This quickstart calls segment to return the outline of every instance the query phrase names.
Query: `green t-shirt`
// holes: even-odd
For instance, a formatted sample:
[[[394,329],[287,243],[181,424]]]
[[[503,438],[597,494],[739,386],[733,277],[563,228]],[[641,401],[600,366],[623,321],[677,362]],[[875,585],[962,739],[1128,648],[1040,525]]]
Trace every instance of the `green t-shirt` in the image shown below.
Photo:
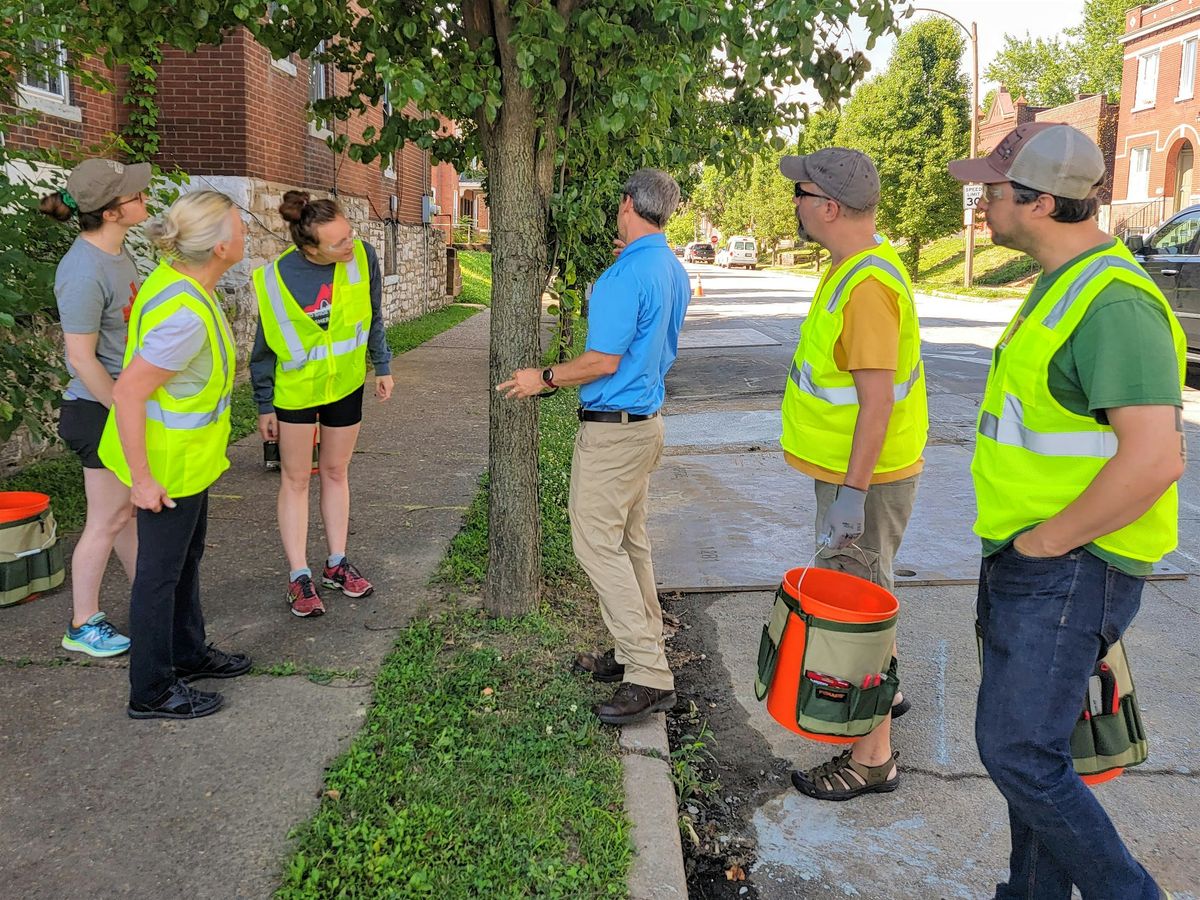
[[[1047,384],[1054,398],[1066,409],[1080,415],[1091,415],[1100,423],[1107,424],[1106,409],[1142,405],[1168,405],[1182,408],[1182,401],[1177,359],[1169,323],[1162,305],[1149,293],[1117,280],[1097,294],[1074,332],[1052,358]],[[1028,315],[1061,275],[1085,257],[1097,251],[1095,247],[1052,272],[1041,274],[1020,312],[1021,317]],[[1144,577],[1152,573],[1152,564],[1118,555],[1088,543],[1085,549],[1129,575]],[[988,557],[1007,546],[1020,532],[1003,541],[983,540],[983,554]]]

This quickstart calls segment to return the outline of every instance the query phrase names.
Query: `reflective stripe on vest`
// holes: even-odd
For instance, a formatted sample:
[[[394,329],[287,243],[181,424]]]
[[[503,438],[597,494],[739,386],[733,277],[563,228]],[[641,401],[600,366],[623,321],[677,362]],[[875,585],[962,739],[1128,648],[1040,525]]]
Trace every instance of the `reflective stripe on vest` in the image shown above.
[[[333,357],[345,355],[353,352],[364,345],[368,338],[360,322],[355,326],[355,336],[339,341],[334,341],[331,345],[317,344],[306,355],[302,349],[292,360],[280,361],[279,365],[283,371],[295,371],[312,361],[326,359],[330,354],[331,348]],[[294,327],[290,328],[294,334]],[[288,325],[293,325],[289,320]]]
[[[146,401],[146,418],[161,422],[165,427],[177,430],[196,430],[216,422],[229,407],[231,402],[229,396],[223,396],[219,402],[216,408],[209,412],[182,413],[163,409],[159,402],[152,400]]]
[[[222,334],[222,328],[216,314],[213,310],[210,302],[193,284],[187,281],[180,281],[171,285],[144,305],[137,320],[138,332],[134,337],[135,348],[141,348],[141,326],[150,312],[167,301],[173,299],[181,294],[187,294],[205,307],[213,318],[214,326],[218,334]],[[224,342],[220,341],[218,345],[221,361],[223,374],[227,379],[229,371],[229,361]]]
[[[888,261],[877,255],[869,255],[854,265],[841,280],[831,296],[826,306],[827,311],[832,313],[836,310],[846,286],[853,277],[862,270],[869,267],[881,269],[902,284],[907,284],[898,269]]]
[[[1144,270],[1136,264],[1117,257],[1102,256],[1087,265],[1063,296],[1043,320],[1044,325],[1052,329],[1056,327],[1093,278],[1098,277],[1106,268],[1124,269],[1150,282]]]
[[[999,443],[1022,448],[1043,456],[1110,458],[1116,454],[1117,440],[1114,433],[1098,431],[1039,432],[1027,427],[1024,421],[1024,412],[1021,400],[1010,394],[1006,393],[1000,418],[989,412],[981,413],[978,428],[980,434]]]
[[[790,372],[790,378],[801,391],[824,400],[835,406],[859,405],[856,386],[828,388],[817,386],[813,381],[811,364],[806,361],[803,366],[798,368],[793,360]],[[894,401],[900,401],[907,397],[920,377],[921,367],[919,361],[905,382],[894,384]]]

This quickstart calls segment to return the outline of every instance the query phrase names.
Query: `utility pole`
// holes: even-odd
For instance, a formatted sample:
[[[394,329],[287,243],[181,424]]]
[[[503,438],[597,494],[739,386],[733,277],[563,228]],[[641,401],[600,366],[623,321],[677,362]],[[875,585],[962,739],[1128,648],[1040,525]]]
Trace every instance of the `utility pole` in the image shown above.
[[[970,117],[970,158],[976,158],[978,151],[978,121],[980,101],[977,23],[972,21],[969,29],[963,22],[943,11],[927,8],[912,8],[911,12],[926,12],[941,16],[953,22],[966,34],[970,42],[972,57],[972,83]],[[973,272],[975,241],[975,207],[966,210],[964,218],[965,225],[964,242],[965,254],[964,277],[964,287],[969,288],[973,285]]]

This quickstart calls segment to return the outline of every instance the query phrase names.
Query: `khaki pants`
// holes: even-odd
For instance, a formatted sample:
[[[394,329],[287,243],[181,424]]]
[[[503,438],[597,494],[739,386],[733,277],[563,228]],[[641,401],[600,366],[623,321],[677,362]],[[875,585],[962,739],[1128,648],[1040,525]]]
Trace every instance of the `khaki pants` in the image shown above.
[[[574,552],[599,595],[602,617],[615,642],[615,660],[625,665],[625,681],[661,690],[674,690],[673,678],[666,659],[661,608],[659,604],[646,525],[649,480],[662,455],[664,427],[661,415],[651,419],[630,423],[581,422],[576,438],[571,471],[569,508]]]
[[[836,552],[822,551],[815,562],[817,566],[846,572],[871,581],[890,591],[894,590],[893,568],[896,554],[901,544],[914,504],[920,474],[894,482],[874,485],[868,489],[865,510],[865,529],[863,534],[853,545]],[[816,519],[818,532],[827,511],[834,501],[838,485],[815,480],[815,488],[817,504]]]

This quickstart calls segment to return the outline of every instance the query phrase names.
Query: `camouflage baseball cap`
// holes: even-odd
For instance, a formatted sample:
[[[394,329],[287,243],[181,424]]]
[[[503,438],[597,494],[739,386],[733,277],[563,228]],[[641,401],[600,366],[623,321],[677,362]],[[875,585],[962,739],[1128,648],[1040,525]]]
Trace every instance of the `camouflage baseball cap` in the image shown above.
[[[867,155],[859,151],[840,147],[831,147],[803,156],[783,156],[778,165],[782,174],[794,182],[813,182],[830,197],[847,207],[858,210],[868,209],[878,204],[880,197],[880,181],[875,165]]]
[[[100,158],[90,158],[80,163],[71,173],[67,181],[66,189],[82,214],[102,209],[119,196],[141,193],[148,187],[152,176],[151,166],[147,163],[126,165],[112,160]]]

